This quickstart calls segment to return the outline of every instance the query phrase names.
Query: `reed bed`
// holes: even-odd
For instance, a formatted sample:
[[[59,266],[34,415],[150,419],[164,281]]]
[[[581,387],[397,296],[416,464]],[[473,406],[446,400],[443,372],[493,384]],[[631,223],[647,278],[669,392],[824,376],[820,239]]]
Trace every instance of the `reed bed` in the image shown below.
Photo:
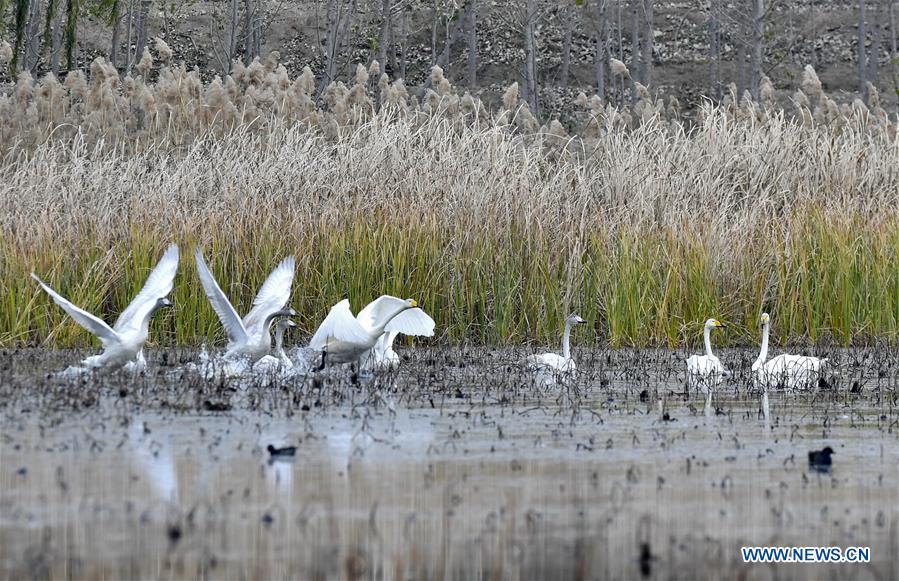
[[[311,71],[291,81],[274,56],[206,84],[182,67],[154,64],[148,52],[136,78],[121,78],[99,59],[88,76],[74,72],[62,83],[48,77],[36,82],[25,73],[0,101],[0,344],[83,345],[90,338],[55,308],[26,275],[33,270],[83,308],[112,317],[126,305],[167,243],[180,243],[184,258],[173,295],[177,310],[157,317],[151,338],[165,345],[222,339],[222,331],[198,284],[191,254],[200,245],[234,303],[247,309],[263,278],[285,253],[299,258],[293,298],[301,329],[311,333],[331,305],[347,295],[356,308],[382,293],[417,297],[438,323],[438,341],[456,343],[556,342],[563,318],[573,310],[592,322],[596,333],[581,340],[619,345],[679,345],[696,340],[704,320],[715,315],[736,327],[719,339],[726,343],[755,342],[757,315],[765,309],[774,315],[777,342],[829,340],[852,345],[899,338],[899,147],[895,122],[876,103],[839,106],[822,92],[810,68],[796,93],[775,93],[768,83],[761,104],[732,96],[685,121],[674,99],[664,103],[635,83],[640,100],[626,112],[581,95],[565,123],[538,124],[511,86],[496,110],[467,94],[459,96],[438,68],[421,100],[373,69],[359,67],[352,85],[332,84],[316,104]],[[796,104],[781,109],[778,94]]]

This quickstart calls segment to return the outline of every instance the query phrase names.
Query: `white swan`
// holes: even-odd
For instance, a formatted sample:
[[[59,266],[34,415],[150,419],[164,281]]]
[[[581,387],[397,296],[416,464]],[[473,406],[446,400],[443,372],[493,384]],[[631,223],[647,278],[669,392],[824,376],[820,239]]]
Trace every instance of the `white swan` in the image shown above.
[[[694,389],[699,388],[709,397],[713,388],[720,384],[723,378],[731,374],[712,352],[710,335],[713,328],[726,328],[718,319],[708,319],[704,326],[704,333],[705,355],[693,355],[686,360],[687,374],[687,383],[689,388]]]
[[[166,297],[172,290],[179,259],[178,247],[173,244],[167,250],[150,274],[143,288],[120,315],[112,328],[99,318],[76,306],[54,291],[33,273],[31,275],[59,306],[64,310],[81,326],[98,337],[103,345],[104,351],[99,355],[87,357],[82,363],[87,367],[114,370],[131,363],[140,365],[144,361],[142,348],[148,337],[149,320],[160,307],[172,305]]]
[[[379,305],[373,310],[371,319],[364,324],[352,315],[348,299],[344,299],[330,309],[329,313],[317,330],[308,347],[315,352],[321,352],[321,369],[328,365],[344,363],[359,363],[362,356],[374,347],[383,334],[388,331],[396,331],[412,335],[423,335],[434,330],[428,328],[429,317],[424,318],[417,314],[407,317],[399,315],[416,308],[418,303],[413,299],[401,299],[385,295],[375,301]]]
[[[275,347],[274,351],[275,355],[266,355],[259,359],[253,366],[254,371],[260,372],[274,372],[289,369],[293,367],[293,363],[284,351],[283,344],[284,334],[287,329],[292,327],[296,327],[296,323],[290,319],[284,318],[277,324],[275,332]]]
[[[573,374],[576,370],[576,365],[574,361],[571,357],[570,348],[570,336],[573,327],[579,324],[585,323],[584,319],[575,314],[571,314],[566,318],[562,342],[562,351],[561,355],[557,353],[546,353],[531,355],[526,360],[527,365],[534,370],[538,370],[551,371],[557,373]]]
[[[295,260],[293,256],[288,256],[273,270],[260,289],[248,314],[241,320],[236,311],[219,286],[206,264],[199,248],[196,253],[198,272],[207,297],[227,332],[229,339],[225,357],[246,357],[252,363],[268,354],[271,348],[271,338],[270,329],[273,320],[280,316],[293,316],[297,313],[292,309],[285,308],[290,296],[295,267]]]
[[[401,331],[397,330],[391,330],[385,332],[377,341],[373,347],[362,355],[361,360],[363,369],[392,369],[399,365],[399,356],[393,349],[393,343]],[[403,328],[409,330],[414,328],[415,332],[403,332],[406,334],[429,337],[434,335],[435,321],[420,308],[416,307],[402,312],[390,325],[391,329]],[[383,295],[377,299],[371,302],[358,313],[356,319],[362,327],[373,332],[384,311],[391,309],[400,299],[387,295]]]
[[[823,364],[827,362],[827,358],[821,358],[784,354],[767,361],[770,326],[770,316],[764,312],[761,316],[762,330],[762,342],[759,356],[752,366],[752,370],[756,383],[766,390],[769,388],[782,387],[789,389],[796,389],[814,387],[819,378]]]

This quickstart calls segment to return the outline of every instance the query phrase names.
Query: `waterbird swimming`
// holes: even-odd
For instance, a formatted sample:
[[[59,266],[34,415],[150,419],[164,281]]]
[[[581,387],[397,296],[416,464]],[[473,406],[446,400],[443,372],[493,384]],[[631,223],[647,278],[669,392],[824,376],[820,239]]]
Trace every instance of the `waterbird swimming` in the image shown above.
[[[76,306],[51,288],[32,272],[31,277],[50,295],[54,302],[64,310],[81,326],[98,337],[103,345],[104,350],[100,355],[90,356],[83,360],[82,364],[89,368],[112,370],[120,368],[128,364],[142,365],[144,361],[142,349],[148,337],[149,320],[161,308],[172,304],[166,297],[171,292],[179,260],[179,251],[176,244],[169,247],[148,277],[143,288],[120,315],[112,327],[96,316]]]
[[[762,313],[761,317],[762,329],[762,339],[760,353],[752,367],[755,381],[765,389],[769,387],[783,387],[789,389],[813,387],[817,385],[823,365],[827,362],[827,358],[821,358],[784,354],[767,361],[770,326],[770,316],[766,313]]]
[[[286,307],[289,300],[295,269],[295,260],[293,256],[286,257],[271,273],[263,284],[253,302],[253,306],[249,313],[241,320],[236,311],[221,289],[208,267],[202,255],[202,251],[198,249],[195,256],[201,282],[212,306],[228,334],[229,341],[225,357],[247,357],[252,364],[269,353],[271,346],[270,328],[273,320],[280,316],[295,316],[297,312]]]
[[[291,458],[295,456],[297,449],[298,448],[295,446],[276,447],[270,444],[266,448],[272,458]]]
[[[687,384],[689,388],[694,389],[699,388],[705,393],[708,399],[711,395],[712,389],[720,384],[723,378],[731,374],[712,351],[710,334],[713,328],[727,328],[718,320],[710,317],[704,325],[704,333],[705,355],[693,355],[686,360],[687,374]]]
[[[826,447],[818,451],[811,451],[808,453],[809,465],[812,470],[823,473],[830,472],[832,465],[832,460],[831,455],[836,452],[829,446]]]
[[[537,370],[546,370],[558,373],[573,374],[576,370],[576,365],[571,356],[570,347],[570,338],[572,330],[576,325],[585,323],[586,321],[576,314],[571,314],[566,318],[564,330],[562,338],[562,345],[561,354],[551,352],[533,355],[529,356],[526,360],[527,365],[532,369]]]

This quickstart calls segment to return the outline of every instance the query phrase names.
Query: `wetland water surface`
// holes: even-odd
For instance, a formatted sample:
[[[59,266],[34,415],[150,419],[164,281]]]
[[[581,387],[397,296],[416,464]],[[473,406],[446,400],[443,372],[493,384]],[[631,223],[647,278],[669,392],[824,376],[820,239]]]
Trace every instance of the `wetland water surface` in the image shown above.
[[[571,386],[538,386],[517,364],[524,351],[418,349],[405,352],[401,369],[354,383],[348,372],[282,381],[203,380],[178,369],[197,354],[177,351],[152,353],[149,370],[141,377],[121,375],[81,379],[47,377],[83,354],[26,350],[0,353],[0,575],[4,578],[407,578],[656,578],[896,578],[899,543],[899,460],[895,399],[899,357],[889,348],[827,353],[833,362],[826,385],[810,393],[771,393],[769,419],[759,414],[759,394],[748,385],[751,350],[725,351],[721,359],[735,371],[705,410],[702,395],[683,393],[683,353],[667,351],[578,351],[581,373]],[[743,545],[871,547],[871,564],[743,564],[740,549]],[[831,473],[811,471],[806,455],[829,444],[835,451]],[[295,459],[271,461],[266,446],[297,445]]]

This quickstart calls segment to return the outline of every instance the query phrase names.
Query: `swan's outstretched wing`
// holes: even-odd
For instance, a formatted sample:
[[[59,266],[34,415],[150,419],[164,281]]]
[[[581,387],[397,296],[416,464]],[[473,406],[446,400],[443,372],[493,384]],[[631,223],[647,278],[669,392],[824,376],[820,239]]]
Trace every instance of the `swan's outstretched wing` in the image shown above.
[[[247,342],[247,332],[241,320],[233,307],[219,286],[204,260],[202,251],[198,249],[195,255],[200,279],[209,300],[225,329],[232,344],[242,344]]]
[[[284,308],[290,300],[291,288],[295,270],[295,260],[293,256],[288,256],[271,273],[263,284],[254,300],[253,307],[243,320],[243,325],[249,335],[253,335],[263,331],[261,327],[268,316],[273,313]]]
[[[117,343],[120,339],[118,334],[103,321],[97,317],[78,307],[57,293],[33,273],[30,276],[50,295],[54,302],[64,310],[81,326],[98,337],[101,341],[104,347],[109,343]]]
[[[405,300],[388,295],[382,295],[364,307],[359,313],[356,318],[360,325],[368,331],[373,331],[381,322],[401,309],[405,306]]]
[[[392,319],[385,328],[385,331],[393,333],[399,332],[408,335],[429,337],[434,335],[435,321],[420,308],[412,308],[404,311]]]
[[[152,310],[158,300],[168,295],[173,287],[173,281],[177,270],[179,259],[179,251],[177,245],[172,244],[167,250],[148,277],[142,289],[117,319],[113,328],[120,333],[126,330],[135,330],[139,328],[146,317]]]
[[[309,347],[316,350],[324,349],[330,340],[354,343],[367,343],[371,338],[371,334],[357,320],[352,314],[348,299],[344,299],[331,308],[328,315],[318,328],[311,341]]]

